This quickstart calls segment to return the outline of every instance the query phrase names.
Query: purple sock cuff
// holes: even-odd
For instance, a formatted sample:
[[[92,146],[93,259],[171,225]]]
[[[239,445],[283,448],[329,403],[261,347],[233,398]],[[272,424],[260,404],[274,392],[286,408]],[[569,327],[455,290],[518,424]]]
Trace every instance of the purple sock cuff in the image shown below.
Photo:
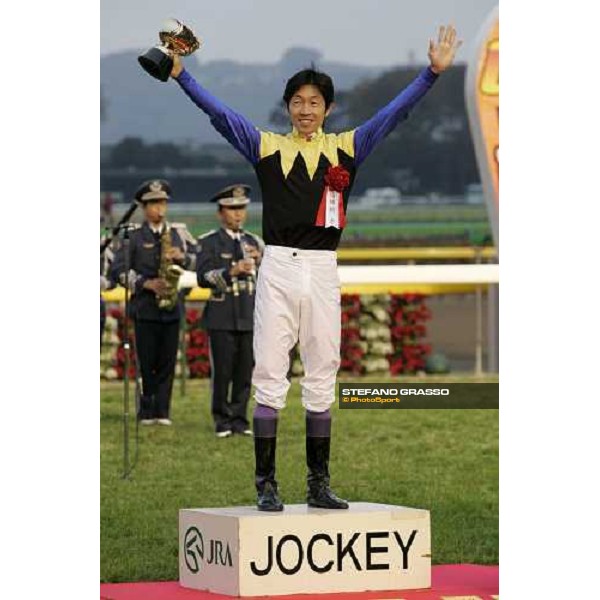
[[[253,419],[254,434],[256,437],[269,438],[276,437],[277,432],[278,414],[277,410],[268,406],[257,404],[255,407]]]
[[[306,433],[307,437],[331,437],[331,415],[329,409],[319,413],[306,410]]]
[[[254,411],[254,417],[264,419],[278,419],[278,411],[272,407],[260,404],[256,404]]]

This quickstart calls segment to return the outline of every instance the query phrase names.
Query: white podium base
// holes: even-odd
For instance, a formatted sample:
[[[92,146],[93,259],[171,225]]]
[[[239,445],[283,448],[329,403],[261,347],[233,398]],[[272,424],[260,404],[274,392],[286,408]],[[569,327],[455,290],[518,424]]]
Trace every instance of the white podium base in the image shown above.
[[[179,564],[180,584],[185,587],[235,596],[277,595],[300,593],[326,593],[429,588],[431,583],[430,511],[390,505],[367,503],[351,503],[349,510],[329,510],[309,508],[305,505],[287,505],[282,513],[263,513],[252,507],[235,507],[179,510]]]

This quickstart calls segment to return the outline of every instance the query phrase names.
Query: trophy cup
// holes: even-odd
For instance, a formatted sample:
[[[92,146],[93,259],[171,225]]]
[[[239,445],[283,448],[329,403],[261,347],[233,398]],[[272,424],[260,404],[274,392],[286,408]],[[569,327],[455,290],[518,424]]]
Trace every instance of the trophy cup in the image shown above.
[[[159,37],[162,44],[154,47],[138,57],[138,61],[144,70],[153,77],[163,82],[167,82],[173,66],[172,54],[177,54],[181,56],[187,56],[191,54],[201,46],[201,42],[187,26],[175,19],[168,19],[163,25],[159,33]]]

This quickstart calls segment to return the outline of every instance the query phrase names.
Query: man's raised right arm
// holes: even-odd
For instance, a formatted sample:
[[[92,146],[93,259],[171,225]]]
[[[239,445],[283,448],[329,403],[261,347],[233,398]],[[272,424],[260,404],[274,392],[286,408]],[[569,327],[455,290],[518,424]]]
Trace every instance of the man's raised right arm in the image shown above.
[[[180,71],[174,69],[172,76],[191,100],[204,112],[209,116],[211,124],[237,150],[249,161],[255,166],[260,159],[260,132],[247,118],[228,107],[204,88],[184,69]]]

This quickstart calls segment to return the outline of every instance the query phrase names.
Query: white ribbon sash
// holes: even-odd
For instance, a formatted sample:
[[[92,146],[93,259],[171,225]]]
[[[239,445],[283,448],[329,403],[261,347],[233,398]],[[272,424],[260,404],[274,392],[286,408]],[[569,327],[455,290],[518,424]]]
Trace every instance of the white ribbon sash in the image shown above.
[[[340,193],[327,188],[326,198],[325,221],[325,227],[331,227],[340,228],[339,217],[339,212]]]

